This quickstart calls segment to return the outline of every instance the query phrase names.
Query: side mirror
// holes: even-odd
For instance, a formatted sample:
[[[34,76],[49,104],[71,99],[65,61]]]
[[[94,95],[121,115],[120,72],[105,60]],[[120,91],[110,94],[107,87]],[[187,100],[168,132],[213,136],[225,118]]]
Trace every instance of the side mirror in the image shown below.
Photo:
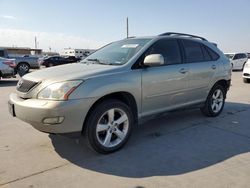
[[[144,65],[149,66],[159,66],[164,64],[164,57],[160,54],[152,54],[147,56],[146,56],[144,60]]]

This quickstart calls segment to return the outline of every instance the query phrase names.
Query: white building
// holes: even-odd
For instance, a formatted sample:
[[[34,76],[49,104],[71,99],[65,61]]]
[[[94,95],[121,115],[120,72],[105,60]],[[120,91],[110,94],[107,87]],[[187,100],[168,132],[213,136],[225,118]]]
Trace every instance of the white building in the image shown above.
[[[76,49],[66,48],[68,49],[64,49],[64,51],[62,55],[69,56],[81,57],[85,57],[94,52],[96,50],[90,49]]]

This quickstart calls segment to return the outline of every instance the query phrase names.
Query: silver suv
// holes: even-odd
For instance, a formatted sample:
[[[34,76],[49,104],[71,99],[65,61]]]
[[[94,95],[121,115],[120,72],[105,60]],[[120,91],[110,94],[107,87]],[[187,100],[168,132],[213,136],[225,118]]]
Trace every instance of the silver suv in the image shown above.
[[[92,148],[100,153],[109,153],[120,149],[128,140],[133,128],[139,120],[147,116],[190,106],[199,106],[203,114],[212,117],[219,115],[223,108],[226,95],[230,85],[231,75],[231,69],[230,62],[214,44],[201,37],[178,33],[165,33],[158,36],[150,37],[130,38],[108,44],[79,63],[50,68],[25,75],[17,84],[16,92],[10,94],[9,105],[9,110],[11,114],[28,123],[38,130],[49,133],[70,135],[74,133],[81,133]]]

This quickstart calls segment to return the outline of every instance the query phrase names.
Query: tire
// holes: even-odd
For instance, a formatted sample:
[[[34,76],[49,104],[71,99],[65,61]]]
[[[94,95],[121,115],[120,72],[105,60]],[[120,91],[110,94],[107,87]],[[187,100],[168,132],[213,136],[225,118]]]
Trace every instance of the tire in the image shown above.
[[[17,71],[18,73],[21,77],[29,72],[30,67],[29,64],[25,63],[19,63],[17,67]]]
[[[84,136],[86,140],[88,145],[97,152],[102,154],[106,154],[114,152],[120,149],[125,145],[129,138],[131,134],[134,123],[134,117],[130,109],[127,105],[122,102],[118,100],[109,99],[97,105],[91,112],[87,119],[86,124],[86,128],[84,132]]]
[[[48,66],[49,67],[53,67],[54,66],[53,63],[49,63]]]
[[[246,78],[243,78],[243,82],[246,83],[250,83],[250,79]]]
[[[226,91],[224,87],[220,85],[215,85],[210,91],[205,103],[204,107],[201,108],[201,112],[206,116],[211,117],[215,117],[219,115],[223,109],[225,101],[226,95]]]

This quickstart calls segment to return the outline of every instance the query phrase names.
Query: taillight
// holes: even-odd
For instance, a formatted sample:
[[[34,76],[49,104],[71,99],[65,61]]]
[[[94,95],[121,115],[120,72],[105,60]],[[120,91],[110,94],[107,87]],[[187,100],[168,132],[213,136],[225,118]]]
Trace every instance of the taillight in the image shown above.
[[[16,66],[15,62],[14,61],[9,61],[9,60],[2,62],[12,68],[15,68]]]

